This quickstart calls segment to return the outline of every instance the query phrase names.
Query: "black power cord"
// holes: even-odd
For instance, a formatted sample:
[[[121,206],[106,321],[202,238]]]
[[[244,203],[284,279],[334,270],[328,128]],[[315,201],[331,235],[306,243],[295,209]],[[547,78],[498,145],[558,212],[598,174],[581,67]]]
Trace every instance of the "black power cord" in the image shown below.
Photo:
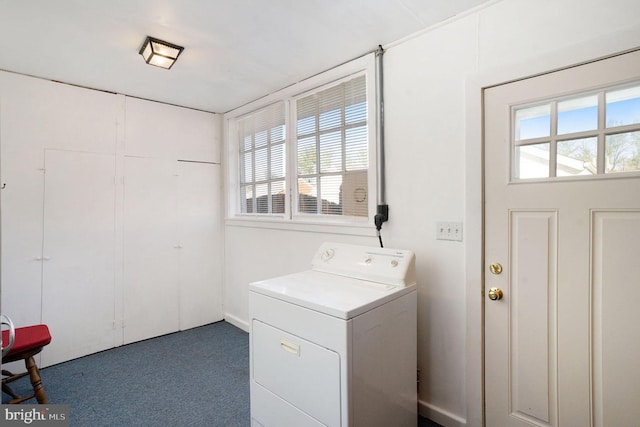
[[[387,204],[383,205],[377,205],[377,213],[374,217],[374,222],[377,232],[378,240],[379,238],[380,247],[383,248],[383,243],[381,233],[382,224],[387,221],[389,217],[388,214],[389,208]]]

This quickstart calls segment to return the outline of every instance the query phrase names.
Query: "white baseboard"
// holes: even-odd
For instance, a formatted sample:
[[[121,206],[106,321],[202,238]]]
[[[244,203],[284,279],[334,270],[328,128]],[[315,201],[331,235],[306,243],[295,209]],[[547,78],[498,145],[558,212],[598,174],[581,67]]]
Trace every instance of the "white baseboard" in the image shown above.
[[[228,313],[224,313],[224,320],[233,325],[243,330],[248,333],[249,331],[249,325],[246,321],[242,320],[239,318]]]
[[[445,427],[466,427],[467,425],[466,419],[459,416],[434,405],[428,403],[424,401],[420,400],[418,402],[419,414],[423,417],[427,418]]]

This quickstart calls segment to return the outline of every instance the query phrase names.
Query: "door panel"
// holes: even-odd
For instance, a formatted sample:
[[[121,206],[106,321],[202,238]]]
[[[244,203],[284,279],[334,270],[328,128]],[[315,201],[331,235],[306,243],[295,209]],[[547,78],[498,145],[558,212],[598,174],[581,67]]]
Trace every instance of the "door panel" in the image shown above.
[[[124,329],[125,343],[186,329],[222,320],[221,253],[219,165],[213,164],[125,156],[124,243]]]
[[[124,340],[125,344],[177,331],[179,330],[179,308],[178,263],[179,244],[176,231],[176,187],[175,161],[150,158],[125,157],[124,210]]]
[[[637,173],[524,181],[510,180],[512,106],[535,105],[541,100],[587,91],[640,79],[640,52],[634,52],[604,60],[488,89],[484,93],[485,123],[485,231],[485,386],[486,426],[593,426],[634,425],[640,417],[640,407],[637,402],[640,366],[639,312],[633,303],[639,301],[638,280],[640,269],[637,260],[640,229],[640,177]],[[489,288],[502,289],[503,299],[489,299]],[[491,263],[500,263],[503,267],[499,275],[497,269],[490,269]],[[552,143],[549,155],[553,166],[555,149]]]
[[[42,243],[44,168],[43,152],[32,149],[8,150],[3,146],[0,158],[2,174],[1,183],[7,185],[0,192],[2,199],[2,238],[0,243],[2,247],[2,266],[0,274],[2,275],[2,313],[9,316],[16,325],[23,326],[42,322],[41,302],[42,298]]]
[[[551,362],[556,354],[554,343],[557,320],[553,311],[537,309],[548,304],[555,305],[556,292],[557,226],[557,211],[510,211],[510,265],[511,271],[509,327],[510,331],[510,399],[512,403],[512,411],[523,419],[549,422],[556,417],[556,364]]]
[[[611,211],[595,210],[592,214],[593,235],[592,239],[593,289],[593,336],[594,426],[627,425],[634,425],[638,423],[638,410],[632,411],[628,409],[637,407],[640,393],[640,329],[637,322],[638,303],[640,299],[640,288],[638,284],[640,276],[640,264],[637,257],[640,252],[640,211]]]
[[[115,220],[114,213],[115,194],[114,173],[115,161],[113,155],[108,155],[56,150],[45,150],[45,171],[44,216],[42,257],[42,321],[49,326],[53,338],[51,343],[42,354],[42,367],[113,347],[115,338],[114,323]]]
[[[180,330],[186,329],[222,320],[222,252],[220,223],[221,225],[220,165],[207,163],[185,162],[178,162],[179,171],[178,196],[178,213],[177,218],[179,241]]]

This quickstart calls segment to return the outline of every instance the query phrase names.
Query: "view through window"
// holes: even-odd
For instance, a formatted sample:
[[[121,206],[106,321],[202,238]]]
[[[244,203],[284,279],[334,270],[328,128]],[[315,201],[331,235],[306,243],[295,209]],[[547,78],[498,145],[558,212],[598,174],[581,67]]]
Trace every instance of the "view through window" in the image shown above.
[[[285,177],[286,155],[285,146],[286,136],[284,103],[280,102],[246,116],[238,121],[238,129],[240,165],[240,189],[241,213],[283,214],[285,209]]]
[[[368,141],[366,87],[365,75],[353,79],[301,98],[296,102],[297,112],[296,132],[297,142],[297,204],[299,213],[362,216],[368,216],[368,187],[367,183],[368,159]]]
[[[512,178],[518,180],[545,178],[601,176],[609,174],[632,173],[640,172],[640,83],[636,82],[634,84],[610,88],[594,92],[574,95],[568,98],[550,100],[534,105],[521,106],[513,108],[513,157]]]

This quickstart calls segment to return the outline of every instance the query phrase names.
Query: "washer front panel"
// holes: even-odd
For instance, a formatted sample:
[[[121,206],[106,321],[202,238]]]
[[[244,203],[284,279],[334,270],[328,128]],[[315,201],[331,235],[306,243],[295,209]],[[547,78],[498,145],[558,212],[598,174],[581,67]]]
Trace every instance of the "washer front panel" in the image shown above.
[[[253,376],[256,383],[265,388],[325,425],[339,425],[341,416],[340,391],[340,355],[335,352],[257,320],[252,319],[252,344]]]

